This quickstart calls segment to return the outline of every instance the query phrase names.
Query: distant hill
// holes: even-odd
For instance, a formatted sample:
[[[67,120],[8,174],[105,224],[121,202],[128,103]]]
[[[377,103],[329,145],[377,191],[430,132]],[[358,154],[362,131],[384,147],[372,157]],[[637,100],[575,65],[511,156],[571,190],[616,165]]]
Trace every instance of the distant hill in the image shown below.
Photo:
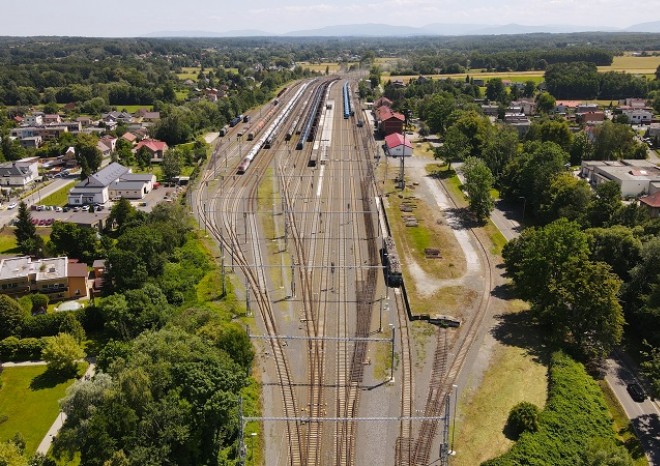
[[[273,37],[378,37],[444,36],[479,35],[527,34],[536,33],[566,33],[600,31],[605,32],[639,32],[660,33],[660,20],[632,25],[624,29],[608,27],[561,25],[552,25],[532,26],[516,24],[498,25],[472,24],[457,24],[435,23],[420,27],[394,25],[375,23],[336,25],[312,29],[291,31],[283,34],[276,34],[264,31],[247,29],[222,32],[196,31],[161,31],[148,34],[142,37],[262,37],[268,36]]]
[[[366,24],[359,24],[339,25],[323,27],[318,29],[303,30],[287,32],[282,36],[293,37],[299,37],[310,36],[321,37],[364,36],[378,37],[387,36],[416,36],[429,34],[421,28],[406,26],[395,26],[386,24],[368,23]]]
[[[637,24],[631,26],[625,29],[625,31],[630,32],[647,32],[660,33],[660,21],[656,21],[652,22],[649,22]]]
[[[210,38],[217,37],[247,37],[270,36],[275,36],[276,34],[258,30],[231,30],[233,31],[221,32],[199,31],[160,31],[147,34],[147,35],[142,36],[151,38],[188,37]]]

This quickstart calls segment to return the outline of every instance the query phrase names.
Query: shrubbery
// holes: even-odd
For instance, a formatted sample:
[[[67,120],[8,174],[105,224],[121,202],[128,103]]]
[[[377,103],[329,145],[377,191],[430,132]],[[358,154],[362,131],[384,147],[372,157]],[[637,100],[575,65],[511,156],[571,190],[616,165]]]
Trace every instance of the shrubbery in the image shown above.
[[[608,444],[616,455],[627,454],[616,448],[612,423],[601,391],[597,384],[586,372],[582,364],[576,362],[563,353],[555,353],[551,359],[549,375],[550,379],[547,408],[539,414],[538,431],[522,433],[517,443],[504,455],[482,463],[482,466],[508,466],[521,465],[552,466],[572,466],[586,464],[589,449],[596,444]]]
[[[12,336],[0,341],[0,360],[5,361],[14,361],[37,360],[41,359],[41,353],[45,345],[44,339],[30,338],[19,339]]]

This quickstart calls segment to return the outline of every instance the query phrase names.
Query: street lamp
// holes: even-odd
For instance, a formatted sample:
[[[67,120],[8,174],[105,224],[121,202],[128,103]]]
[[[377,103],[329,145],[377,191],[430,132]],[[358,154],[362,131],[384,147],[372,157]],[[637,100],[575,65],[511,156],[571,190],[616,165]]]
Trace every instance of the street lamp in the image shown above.
[[[524,220],[525,216],[526,201],[526,197],[524,196],[519,196],[519,198],[523,200],[523,207],[522,216],[522,220]]]

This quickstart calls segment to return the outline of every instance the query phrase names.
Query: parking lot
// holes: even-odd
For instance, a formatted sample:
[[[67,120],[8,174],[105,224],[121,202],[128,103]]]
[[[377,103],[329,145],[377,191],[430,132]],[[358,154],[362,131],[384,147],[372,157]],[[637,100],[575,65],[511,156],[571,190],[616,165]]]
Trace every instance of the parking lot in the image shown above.
[[[38,227],[47,227],[52,225],[56,221],[96,225],[100,222],[104,224],[115,202],[109,201],[102,205],[93,207],[90,205],[88,210],[78,206],[74,207],[69,207],[49,206],[37,204],[31,206],[30,213],[34,223]],[[175,197],[178,193],[177,188],[168,188],[162,186],[153,190],[140,200],[130,200],[131,204],[138,210],[146,212],[150,212],[154,206],[161,202],[166,202]]]

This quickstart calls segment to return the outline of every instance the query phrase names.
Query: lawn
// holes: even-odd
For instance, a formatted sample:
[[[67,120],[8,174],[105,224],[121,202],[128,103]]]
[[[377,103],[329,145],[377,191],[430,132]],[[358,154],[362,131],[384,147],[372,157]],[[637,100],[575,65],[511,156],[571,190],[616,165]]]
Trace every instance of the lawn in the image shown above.
[[[143,108],[148,110],[149,111],[153,110],[153,105],[117,105],[113,106],[116,107],[118,111],[125,111],[132,114]]]
[[[599,66],[598,69],[601,72],[613,71],[626,72],[636,74],[644,74],[653,75],[660,64],[660,56],[639,57],[630,55],[625,55],[623,56],[615,56],[611,66]]]
[[[74,182],[72,181],[57,191],[52,194],[41,199],[41,204],[45,205],[58,206],[63,206],[67,205],[68,201],[68,195],[69,191],[73,188]]]
[[[528,312],[515,312],[524,306],[520,301],[509,301],[507,304],[512,313],[503,316],[494,333],[499,341],[493,346],[489,366],[477,388],[460,389],[456,428],[456,456],[452,458],[452,464],[458,466],[473,466],[507,451],[513,443],[503,432],[510,409],[521,401],[530,401],[542,409],[545,404],[547,393],[547,367],[540,361],[545,358],[537,353],[542,346],[537,330],[529,324]]]
[[[48,374],[45,366],[36,366],[5,368],[2,374],[3,386],[0,390],[0,416],[7,417],[5,422],[0,423],[0,442],[12,437],[16,432],[20,432],[26,440],[26,453],[32,455],[59,413],[58,400],[64,396],[67,387],[72,384],[74,378],[62,378]],[[83,374],[87,364],[79,364],[79,375]]]
[[[20,251],[17,246],[16,239],[13,228],[9,228],[0,233],[0,255],[19,255]],[[40,234],[45,244],[49,239],[49,234]]]
[[[184,67],[181,69],[181,73],[177,73],[178,80],[179,79],[183,81],[190,79],[191,80],[196,81],[199,74],[199,72],[201,68],[199,67]]]

